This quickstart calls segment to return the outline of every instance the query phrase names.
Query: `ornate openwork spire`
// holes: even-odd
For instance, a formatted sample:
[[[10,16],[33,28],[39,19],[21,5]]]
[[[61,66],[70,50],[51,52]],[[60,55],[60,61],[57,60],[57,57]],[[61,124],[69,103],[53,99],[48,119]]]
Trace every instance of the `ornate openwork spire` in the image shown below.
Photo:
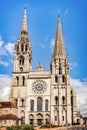
[[[58,16],[58,22],[56,34],[55,44],[54,48],[54,52],[53,56],[56,57],[57,55],[66,56],[64,45],[64,43],[63,38],[61,25],[60,20],[60,16]]]
[[[28,34],[28,33],[27,20],[26,12],[26,8],[25,6],[24,13],[23,21],[22,25],[22,29],[21,33],[24,34]]]

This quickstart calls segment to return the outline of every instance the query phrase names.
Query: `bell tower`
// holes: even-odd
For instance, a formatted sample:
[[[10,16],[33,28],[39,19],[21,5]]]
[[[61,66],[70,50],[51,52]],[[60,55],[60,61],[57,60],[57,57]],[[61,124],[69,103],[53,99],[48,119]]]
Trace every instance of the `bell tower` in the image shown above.
[[[21,33],[19,38],[18,39],[16,44],[15,45],[14,60],[14,67],[12,75],[12,83],[10,93],[10,100],[14,102],[18,109],[18,116],[21,117],[22,123],[25,123],[25,110],[26,94],[26,90],[28,75],[29,73],[32,69],[32,52],[30,38],[29,40],[28,33],[27,21],[26,12],[26,7],[24,10],[24,15],[23,20]]]
[[[14,63],[14,69],[13,73],[16,72],[14,73],[21,72],[30,72],[28,71],[32,70],[32,55],[31,44],[30,40],[28,36],[28,29],[27,24],[26,11],[26,7],[24,11],[24,16],[23,20],[21,33],[19,38],[18,39],[16,44],[15,45]]]
[[[70,81],[69,70],[68,59],[66,55],[64,44],[63,38],[61,25],[60,20],[60,16],[58,16],[58,23],[57,28],[55,41],[54,50],[51,63],[51,114],[52,112],[51,117],[53,120],[54,125],[55,124],[66,124],[71,123],[71,104],[70,97],[71,99],[70,86]],[[68,114],[70,113],[70,115]],[[53,117],[54,116],[54,118],[53,118],[52,117]],[[69,113],[68,112],[69,110]]]

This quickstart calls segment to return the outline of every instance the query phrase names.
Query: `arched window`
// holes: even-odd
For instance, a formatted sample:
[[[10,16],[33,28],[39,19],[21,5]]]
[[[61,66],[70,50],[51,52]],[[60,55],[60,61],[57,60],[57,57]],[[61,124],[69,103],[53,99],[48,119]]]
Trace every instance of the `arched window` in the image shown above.
[[[23,98],[22,97],[20,106],[24,107],[25,106],[25,102]]]
[[[24,46],[22,44],[21,46],[21,51],[25,50],[24,49]]]
[[[25,77],[23,76],[22,78],[23,82],[23,86],[25,86]]]
[[[65,104],[65,96],[62,96],[62,104]]]
[[[62,77],[62,82],[63,84],[66,80],[64,74]]]
[[[19,77],[17,75],[16,79],[17,87],[19,84]]]
[[[45,111],[48,111],[48,100],[45,100]]]
[[[37,100],[37,111],[42,111],[42,98],[39,97]]]
[[[31,100],[30,103],[30,111],[34,111],[34,100]]]
[[[62,69],[63,68],[59,67],[59,74],[62,74]]]
[[[24,59],[22,55],[19,60],[19,64],[22,65],[24,65]]]
[[[58,105],[58,96],[55,96],[55,104]]]
[[[27,44],[25,47],[25,51],[27,51]]]
[[[55,77],[55,81],[57,84],[58,80],[58,77],[56,75]]]

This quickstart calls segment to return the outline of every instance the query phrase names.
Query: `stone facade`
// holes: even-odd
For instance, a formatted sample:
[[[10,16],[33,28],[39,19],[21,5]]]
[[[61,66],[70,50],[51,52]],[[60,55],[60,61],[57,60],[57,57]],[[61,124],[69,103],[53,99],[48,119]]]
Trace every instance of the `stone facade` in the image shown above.
[[[54,50],[52,58],[50,65],[50,70],[46,71],[40,63],[38,65],[35,70],[32,70],[32,52],[30,39],[28,36],[27,22],[26,13],[26,8],[24,11],[24,16],[23,21],[21,34],[16,44],[15,43],[14,63],[14,69],[12,75],[12,83],[10,95],[10,100],[15,102],[18,108],[18,114],[21,119],[22,119],[22,123],[37,125],[41,125],[43,123],[50,123],[64,125],[72,124],[77,122],[76,113],[77,115],[77,107],[76,96],[74,90],[71,88],[70,83],[69,67],[68,60],[67,56],[65,51],[63,38],[60,20],[60,17],[58,17],[58,24],[57,28],[55,41]]]

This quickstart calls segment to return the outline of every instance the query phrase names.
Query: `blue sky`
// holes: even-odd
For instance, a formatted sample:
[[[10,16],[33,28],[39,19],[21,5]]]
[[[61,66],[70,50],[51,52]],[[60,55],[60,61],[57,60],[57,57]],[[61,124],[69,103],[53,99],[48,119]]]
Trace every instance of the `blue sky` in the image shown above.
[[[5,82],[3,78],[4,76],[8,76],[6,77],[9,78],[9,85],[10,83],[11,75],[11,74],[13,70],[13,49],[15,42],[16,44],[17,39],[20,35],[22,23],[25,4],[27,5],[27,17],[28,25],[29,37],[31,41],[32,48],[33,54],[33,69],[35,69],[37,65],[40,61],[45,69],[49,70],[50,68],[50,64],[51,58],[53,51],[53,43],[55,38],[57,25],[58,15],[60,14],[61,23],[65,45],[66,50],[69,60],[70,68],[70,72],[71,78],[73,82],[72,84],[76,86],[75,88],[79,96],[80,99],[81,95],[82,97],[81,92],[84,88],[83,96],[85,94],[84,93],[87,89],[87,69],[86,71],[87,63],[87,35],[86,37],[87,31],[87,1],[85,0],[84,1],[80,0],[50,0],[13,0],[15,1],[10,0],[6,1],[7,0],[0,0],[0,73],[1,77],[0,79],[4,82],[0,84],[1,85],[4,87],[9,86]],[[77,91],[78,90],[78,86],[80,86],[79,93]],[[87,99],[86,97],[82,102]]]

